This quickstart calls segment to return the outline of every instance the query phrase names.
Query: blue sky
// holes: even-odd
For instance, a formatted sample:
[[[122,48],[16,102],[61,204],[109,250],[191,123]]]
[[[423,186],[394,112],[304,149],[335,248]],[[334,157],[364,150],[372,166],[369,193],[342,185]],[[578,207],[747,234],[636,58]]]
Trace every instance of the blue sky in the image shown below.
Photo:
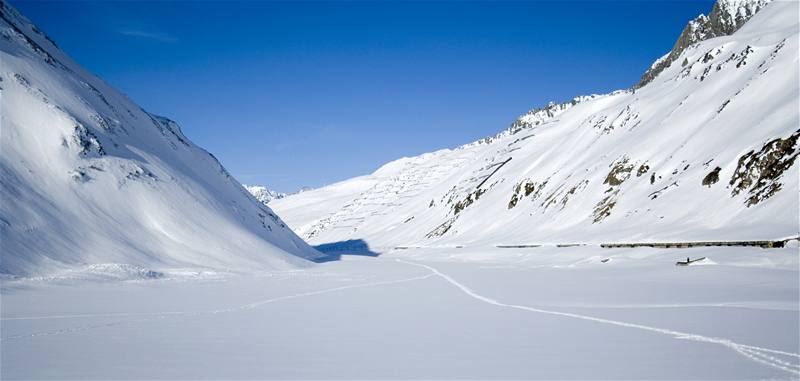
[[[654,60],[668,51],[688,20],[711,9],[712,1],[464,2],[53,2],[13,0],[13,4],[56,41],[75,60],[128,95],[147,110],[179,121],[185,133],[196,143],[213,152],[240,181],[289,192],[304,186],[315,187],[373,171],[387,161],[474,141],[504,129],[519,115],[550,100],[561,101],[583,94],[608,92],[633,85]]]

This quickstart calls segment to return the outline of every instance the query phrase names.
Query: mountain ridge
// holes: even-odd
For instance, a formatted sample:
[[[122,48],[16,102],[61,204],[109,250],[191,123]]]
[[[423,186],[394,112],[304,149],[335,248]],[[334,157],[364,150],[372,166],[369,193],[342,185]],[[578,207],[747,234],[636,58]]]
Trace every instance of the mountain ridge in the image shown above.
[[[791,170],[797,157],[798,113],[791,100],[797,99],[795,50],[798,22],[790,17],[796,4],[775,2],[761,6],[751,20],[737,27],[733,35],[718,36],[688,45],[645,86],[599,95],[577,97],[568,102],[532,109],[499,134],[457,147],[390,162],[370,175],[271,203],[299,233],[315,244],[361,238],[381,248],[402,245],[448,245],[518,243],[525,240],[552,242],[591,242],[645,239],[763,239],[798,235],[796,209],[796,171]],[[324,208],[326,188],[337,201]],[[298,211],[299,206],[316,208],[317,214]],[[701,210],[705,218],[694,215]]]

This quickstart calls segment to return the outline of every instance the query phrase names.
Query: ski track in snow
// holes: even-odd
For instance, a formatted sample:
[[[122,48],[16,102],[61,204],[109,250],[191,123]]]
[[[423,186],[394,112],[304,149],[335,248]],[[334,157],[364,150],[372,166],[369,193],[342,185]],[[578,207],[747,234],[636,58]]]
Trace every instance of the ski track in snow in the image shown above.
[[[513,304],[503,303],[479,294],[448,275],[429,265],[398,259],[394,259],[399,262],[428,269],[432,274],[440,277],[459,289],[469,296],[485,303],[502,307],[510,308],[545,314],[567,317],[623,327],[632,328],[659,333],[681,339],[718,344],[729,348],[753,361],[779,369],[800,376],[800,362],[794,363],[786,361],[771,355],[780,355],[800,359],[800,354],[736,343],[728,339],[711,337],[637,324],[571,313],[548,310]]]
[[[667,309],[690,308],[697,308],[701,307],[716,308],[745,309],[749,310],[776,311],[800,312],[796,307],[792,306],[770,305],[765,306],[753,305],[747,305],[748,302],[734,302],[732,303],[674,303],[652,304],[589,304],[585,303],[573,304],[539,304],[539,306],[561,308],[588,308],[611,309]]]
[[[342,286],[320,290],[282,296],[268,299],[230,308],[192,312],[184,312],[176,311],[170,312],[99,314],[83,314],[4,318],[1,320],[33,320],[100,317],[153,316],[147,319],[115,322],[59,329],[12,336],[0,338],[0,341],[4,341],[72,333],[127,324],[147,322],[174,316],[190,316],[211,315],[256,309],[263,305],[285,300],[317,295],[349,289],[394,284],[426,279],[437,275],[432,273],[421,276],[385,281],[374,282]]]
[[[437,276],[456,287],[469,296],[482,302],[496,306],[596,322],[604,324],[637,329],[658,333],[680,339],[717,344],[728,348],[753,361],[800,376],[800,363],[795,363],[776,357],[776,355],[800,359],[800,354],[737,343],[728,339],[711,337],[637,324],[565,312],[556,311],[505,303],[481,295],[448,275],[429,265],[395,258],[397,262],[427,269],[431,273],[421,276],[392,280],[349,285],[277,297],[230,308],[193,312],[170,312],[62,315],[4,318],[1,320],[31,320],[77,318],[90,317],[153,316],[148,319],[108,323],[46,331],[0,338],[0,341],[4,341],[72,333],[101,328],[152,321],[175,316],[192,316],[209,315],[251,310],[264,305],[285,300],[317,295],[350,289],[393,284],[422,280]]]

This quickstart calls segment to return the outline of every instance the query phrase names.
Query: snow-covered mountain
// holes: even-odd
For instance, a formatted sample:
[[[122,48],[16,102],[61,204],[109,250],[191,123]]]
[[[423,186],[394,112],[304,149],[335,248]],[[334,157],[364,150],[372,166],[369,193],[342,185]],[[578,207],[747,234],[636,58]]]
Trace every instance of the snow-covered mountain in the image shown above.
[[[641,87],[653,80],[659,73],[668,67],[681,56],[684,51],[693,44],[715,37],[731,35],[744,25],[747,21],[772,0],[720,0],[714,4],[708,16],[701,14],[687,24],[674,45],[671,51],[658,60],[645,72],[640,81],[636,86]]]
[[[274,199],[278,199],[286,197],[289,194],[275,191],[263,186],[255,185],[251,185],[243,184],[244,188],[260,202],[265,205]]]
[[[25,276],[78,268],[123,269],[210,268],[236,271],[281,268],[309,263],[300,257],[311,258],[321,255],[295,235],[272,210],[257,201],[229,174],[211,154],[193,144],[173,121],[148,113],[122,94],[76,64],[45,35],[7,3],[0,2],[0,82],[2,88],[1,173],[0,235],[2,242],[0,273]]]
[[[800,133],[798,74],[798,3],[793,1],[719,0],[708,17],[702,15],[689,23],[671,53],[658,60],[635,88],[599,95],[582,96],[565,103],[553,103],[520,116],[508,129],[477,142],[388,163],[373,173],[270,203],[300,235],[317,244],[362,239],[373,247],[480,245],[660,240],[771,239],[798,236],[798,140]]]

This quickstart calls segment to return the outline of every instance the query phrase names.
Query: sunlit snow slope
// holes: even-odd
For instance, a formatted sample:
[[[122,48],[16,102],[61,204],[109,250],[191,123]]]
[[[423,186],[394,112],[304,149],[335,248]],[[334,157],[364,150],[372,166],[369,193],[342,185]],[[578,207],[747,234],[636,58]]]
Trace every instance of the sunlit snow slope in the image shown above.
[[[27,276],[95,265],[94,269],[162,268],[195,267],[233,270],[252,270],[283,267],[308,263],[299,257],[314,257],[320,254],[295,235],[271,210],[254,199],[220,164],[212,155],[190,142],[173,121],[149,113],[69,59],[54,43],[7,3],[1,3],[2,15],[0,22],[0,86],[2,90],[2,115],[0,175],[2,179],[0,213],[0,233],[3,241],[0,273]]]
[[[720,0],[712,13],[714,35],[687,27],[681,37],[692,43],[675,45],[679,53],[639,88],[583,97],[529,111],[499,135],[450,150],[444,150],[391,162],[372,174],[271,202],[297,232],[315,244],[362,239],[373,247],[485,244],[516,244],[666,240],[739,240],[784,238],[798,235],[798,173],[797,163],[800,114],[798,110],[798,3],[793,1]],[[692,22],[706,23],[704,16]]]

